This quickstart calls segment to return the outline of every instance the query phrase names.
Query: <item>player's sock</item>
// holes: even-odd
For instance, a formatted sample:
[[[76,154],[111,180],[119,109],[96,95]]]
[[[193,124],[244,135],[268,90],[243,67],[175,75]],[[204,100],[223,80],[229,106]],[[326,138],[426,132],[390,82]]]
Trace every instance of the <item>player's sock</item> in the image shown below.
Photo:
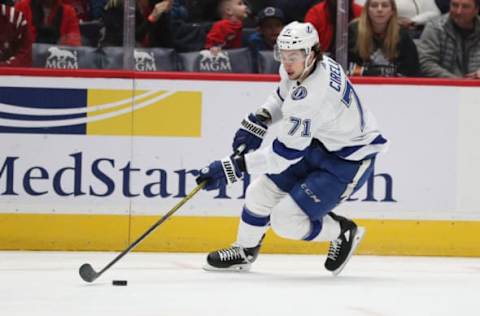
[[[327,258],[325,262],[325,268],[330,271],[335,275],[338,275],[343,269],[363,238],[365,231],[364,227],[359,227],[352,221],[346,218],[330,212],[329,215],[340,223],[341,232],[337,239],[331,241]]]
[[[241,216],[237,234],[237,239],[235,244],[241,245],[246,248],[254,247],[259,244],[260,244],[262,239],[270,225],[270,216],[260,215],[251,211],[245,206],[242,211],[242,215]]]

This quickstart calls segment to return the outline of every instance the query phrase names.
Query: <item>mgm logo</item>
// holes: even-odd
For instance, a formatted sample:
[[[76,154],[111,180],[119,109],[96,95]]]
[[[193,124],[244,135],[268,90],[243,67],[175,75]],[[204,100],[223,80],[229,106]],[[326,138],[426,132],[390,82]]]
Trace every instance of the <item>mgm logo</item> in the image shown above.
[[[71,69],[78,69],[78,63],[77,52],[59,48],[57,47],[50,47],[48,50],[49,56],[47,57],[45,67],[48,68]]]
[[[229,55],[226,51],[221,51],[214,55],[208,50],[204,50],[200,52],[200,61],[199,70],[209,72],[232,72],[232,68]]]
[[[154,53],[152,52],[148,53],[144,51],[135,50],[134,52],[135,68],[136,71],[155,71],[157,70],[154,57]]]

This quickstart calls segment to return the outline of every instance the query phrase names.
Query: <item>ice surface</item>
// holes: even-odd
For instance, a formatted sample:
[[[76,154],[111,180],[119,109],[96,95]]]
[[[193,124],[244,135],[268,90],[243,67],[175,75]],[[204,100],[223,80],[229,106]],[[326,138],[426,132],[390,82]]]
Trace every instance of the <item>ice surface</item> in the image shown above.
[[[249,273],[230,273],[206,272],[201,269],[205,254],[130,253],[92,284],[85,283],[78,275],[78,268],[87,261],[98,271],[115,257],[118,253],[64,252],[0,252],[0,316],[35,316],[39,315],[58,316],[91,315],[111,316],[200,316],[220,315],[225,316],[288,315],[355,316],[364,315],[379,316],[480,315],[480,258],[387,257],[367,256],[354,256],[340,276],[334,277],[323,268],[324,255],[275,255],[261,254]],[[128,286],[123,287],[111,285],[113,279],[128,280]]]

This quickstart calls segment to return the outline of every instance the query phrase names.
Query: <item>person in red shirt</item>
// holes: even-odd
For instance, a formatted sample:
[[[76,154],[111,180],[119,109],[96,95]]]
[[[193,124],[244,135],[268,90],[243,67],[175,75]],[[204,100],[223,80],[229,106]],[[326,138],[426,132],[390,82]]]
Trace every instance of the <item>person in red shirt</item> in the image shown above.
[[[62,0],[21,0],[16,4],[16,8],[24,13],[31,30],[31,35],[34,42],[75,46],[81,45],[81,38],[78,19],[75,11],[72,6],[62,3]]]
[[[320,3],[312,7],[306,14],[304,21],[313,24],[319,35],[321,50],[332,57],[335,58],[335,34],[336,24],[337,4],[337,0],[325,0]],[[349,22],[355,18],[359,17],[362,10],[362,6],[355,4],[353,0],[350,0],[349,15]]]
[[[242,38],[243,20],[249,15],[249,9],[243,0],[220,0],[218,6],[218,10],[222,19],[214,23],[208,34],[205,43],[205,48],[213,50],[236,48],[242,47]]]
[[[63,3],[66,4],[71,5],[74,9],[76,13],[76,15],[80,22],[88,21],[91,20],[91,1],[89,0],[63,0]]]
[[[32,43],[30,38],[30,34],[27,22],[21,13],[13,7],[1,3],[0,8],[0,29],[2,30],[0,33],[0,67],[30,67],[32,63]]]

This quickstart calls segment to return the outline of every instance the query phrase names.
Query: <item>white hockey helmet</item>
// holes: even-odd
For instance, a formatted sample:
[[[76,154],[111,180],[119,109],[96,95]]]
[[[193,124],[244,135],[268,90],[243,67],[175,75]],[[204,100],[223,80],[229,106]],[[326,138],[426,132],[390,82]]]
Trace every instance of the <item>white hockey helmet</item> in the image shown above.
[[[297,50],[301,49],[305,50],[306,56],[310,53],[313,47],[319,44],[319,37],[317,32],[314,26],[310,23],[302,23],[295,21],[285,26],[282,30],[277,38],[277,42],[276,42],[278,50]]]

